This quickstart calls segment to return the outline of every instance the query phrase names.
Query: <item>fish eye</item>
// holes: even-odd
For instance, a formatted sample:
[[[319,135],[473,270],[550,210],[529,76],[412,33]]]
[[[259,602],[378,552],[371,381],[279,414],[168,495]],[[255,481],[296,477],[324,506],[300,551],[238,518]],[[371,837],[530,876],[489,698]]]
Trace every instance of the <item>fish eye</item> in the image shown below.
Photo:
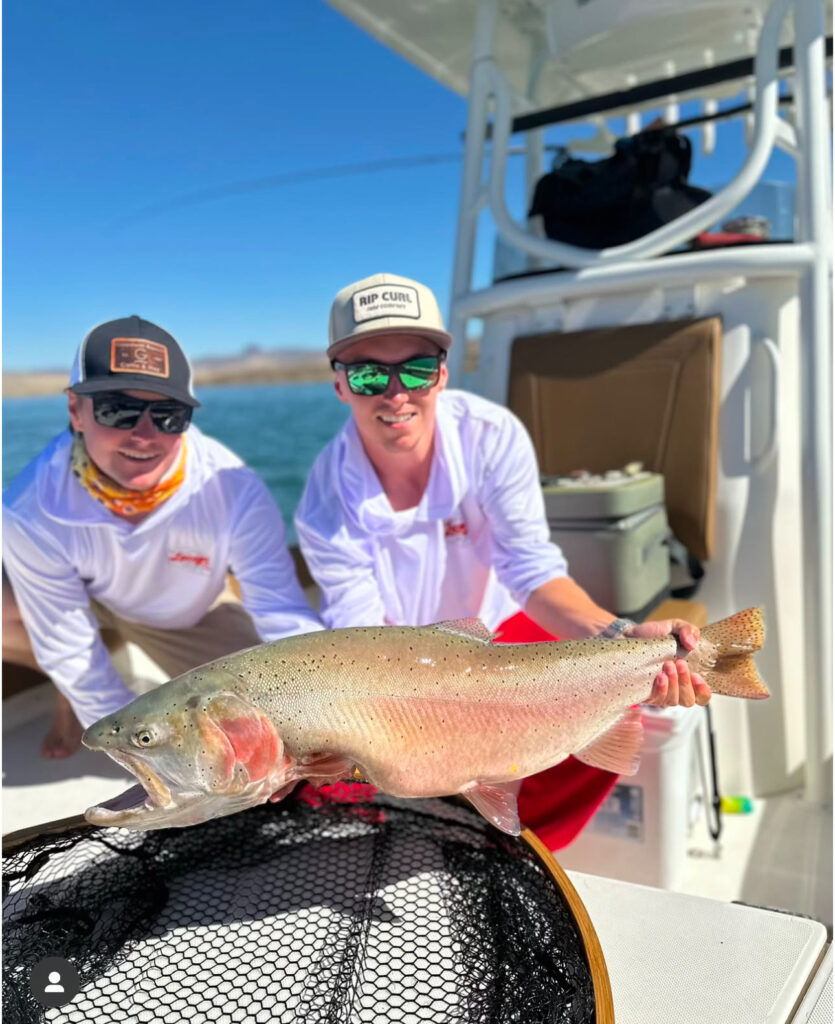
[[[148,727],[142,727],[135,732],[131,738],[135,746],[142,747],[149,747],[155,745],[158,739],[156,731]]]

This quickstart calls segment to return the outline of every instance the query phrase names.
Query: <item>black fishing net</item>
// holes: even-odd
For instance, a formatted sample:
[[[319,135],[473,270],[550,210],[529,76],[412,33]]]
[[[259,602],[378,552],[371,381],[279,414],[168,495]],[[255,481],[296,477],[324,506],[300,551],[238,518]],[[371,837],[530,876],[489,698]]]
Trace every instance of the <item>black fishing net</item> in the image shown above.
[[[83,828],[28,840],[4,855],[3,1023],[45,1021],[102,1024],[109,1022],[297,1022],[331,1024],[398,1022],[501,1022],[578,1024],[595,1020],[592,981],[575,921],[550,873],[527,843],[499,833],[468,808],[447,800],[401,801],[366,793],[350,802],[334,787],[319,791],[306,787],[287,800],[189,828],[144,832]],[[76,966],[82,989],[69,1004],[44,1010],[30,993],[30,971],[43,957],[61,956]]]

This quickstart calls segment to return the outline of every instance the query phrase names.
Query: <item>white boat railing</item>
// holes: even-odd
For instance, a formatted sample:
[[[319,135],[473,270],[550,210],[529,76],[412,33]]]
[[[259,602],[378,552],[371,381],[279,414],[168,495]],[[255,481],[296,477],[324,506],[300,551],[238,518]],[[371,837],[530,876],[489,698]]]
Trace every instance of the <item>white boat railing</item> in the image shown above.
[[[706,281],[738,279],[743,282],[767,277],[787,277],[800,278],[812,268],[817,258],[817,250],[811,245],[786,243],[771,246],[739,247],[681,254],[656,260],[601,265],[552,275],[537,274],[500,281],[486,288],[470,291],[456,302],[456,312],[461,321],[517,309],[533,309],[545,302],[643,290],[649,287],[672,287]]]
[[[747,195],[760,179],[773,149],[780,121],[778,104],[779,96],[778,55],[781,28],[793,0],[777,0],[769,10],[762,27],[755,62],[755,126],[753,142],[746,159],[736,176],[719,192],[687,213],[632,242],[600,250],[591,250],[534,236],[514,220],[507,207],[505,197],[506,152],[509,145],[513,118],[513,97],[506,79],[494,61],[481,61],[475,70],[474,85],[477,90],[484,90],[493,98],[494,110],[489,188],[490,207],[499,232],[506,241],[531,255],[568,267],[581,267],[656,256],[686,242],[727,215]]]
[[[472,283],[479,216],[489,206],[498,234],[511,245],[539,261],[570,268],[609,266],[625,270],[634,261],[657,256],[682,244],[732,211],[757,183],[775,146],[791,154],[798,163],[798,176],[815,180],[812,203],[821,203],[819,193],[828,191],[827,146],[823,9],[819,0],[775,0],[763,21],[754,64],[755,129],[752,145],[740,171],[721,191],[686,214],[627,244],[594,251],[540,237],[513,219],[505,200],[505,170],[512,126],[514,98],[509,85],[495,62],[493,47],[499,15],[497,0],[480,0],[474,40],[466,136],[453,275],[450,328],[455,338],[466,338],[466,308],[472,296]],[[817,81],[817,87],[809,88],[810,120],[816,141],[812,145],[798,144],[798,130],[779,116],[779,49],[781,26],[791,10],[797,25],[812,21],[818,23],[817,60],[807,62],[805,53],[797,52],[798,111],[803,102],[802,80]],[[536,180],[542,148],[540,139],[526,139],[528,188]],[[798,243],[811,242],[815,249],[814,260],[828,258],[829,251],[820,231],[800,231]],[[452,348],[449,366],[452,380],[461,380],[464,345]],[[483,180],[491,101],[495,106],[488,180]],[[706,267],[719,254],[703,253],[702,265]]]

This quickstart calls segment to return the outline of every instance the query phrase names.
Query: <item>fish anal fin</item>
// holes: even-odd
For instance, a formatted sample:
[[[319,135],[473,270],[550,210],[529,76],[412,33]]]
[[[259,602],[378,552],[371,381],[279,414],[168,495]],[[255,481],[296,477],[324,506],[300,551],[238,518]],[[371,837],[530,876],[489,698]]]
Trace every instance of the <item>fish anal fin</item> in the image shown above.
[[[495,636],[479,618],[465,618],[463,619],[447,620],[434,624],[434,628],[449,633],[460,635],[472,639],[488,642]]]
[[[517,805],[517,796],[521,785],[517,781],[502,783],[491,783],[476,781],[464,787],[461,792],[485,818],[501,831],[513,835],[520,835],[521,827]]]
[[[634,707],[628,710],[618,721],[590,744],[573,754],[576,759],[588,765],[623,775],[634,775],[639,765],[639,754],[643,739],[642,715],[638,708]]]

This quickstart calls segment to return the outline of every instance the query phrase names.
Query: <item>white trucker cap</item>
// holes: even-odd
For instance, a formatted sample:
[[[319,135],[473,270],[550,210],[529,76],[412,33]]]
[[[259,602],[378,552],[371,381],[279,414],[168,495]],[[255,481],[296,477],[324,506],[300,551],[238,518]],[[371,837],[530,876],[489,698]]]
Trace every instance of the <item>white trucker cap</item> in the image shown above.
[[[333,302],[330,313],[328,359],[333,360],[352,344],[374,334],[410,334],[429,338],[446,351],[452,343],[452,337],[445,329],[436,298],[429,288],[413,280],[391,274],[376,274],[346,287],[339,292]]]

